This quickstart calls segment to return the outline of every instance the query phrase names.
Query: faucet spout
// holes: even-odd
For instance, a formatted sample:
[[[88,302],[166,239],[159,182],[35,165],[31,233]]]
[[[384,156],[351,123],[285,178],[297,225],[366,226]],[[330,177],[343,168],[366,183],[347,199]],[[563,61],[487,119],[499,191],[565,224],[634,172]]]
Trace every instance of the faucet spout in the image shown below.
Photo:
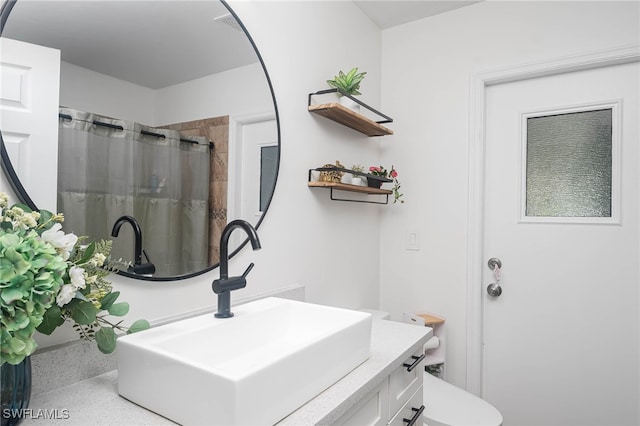
[[[124,223],[128,223],[132,226],[134,233],[135,237],[134,258],[134,265],[142,265],[142,232],[140,227],[136,219],[133,216],[125,215],[117,219],[113,227],[111,234],[112,237],[117,237],[119,233],[121,227]]]
[[[260,240],[254,227],[246,221],[238,219],[231,222],[225,227],[222,233],[220,243],[220,278],[214,281],[212,285],[213,290],[218,296],[218,312],[214,315],[218,318],[229,318],[234,315],[230,310],[230,292],[237,289],[246,287],[246,276],[252,268],[253,264],[249,266],[242,276],[229,278],[228,267],[228,246],[231,233],[237,228],[241,228],[248,236],[253,249],[258,251],[261,247]]]

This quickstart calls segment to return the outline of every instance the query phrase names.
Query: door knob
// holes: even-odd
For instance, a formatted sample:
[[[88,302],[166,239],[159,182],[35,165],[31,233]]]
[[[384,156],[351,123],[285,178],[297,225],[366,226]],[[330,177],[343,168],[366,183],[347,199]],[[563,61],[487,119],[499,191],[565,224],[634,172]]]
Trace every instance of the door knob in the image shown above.
[[[502,293],[502,289],[501,286],[497,283],[492,283],[487,286],[487,292],[490,296],[498,298]]]

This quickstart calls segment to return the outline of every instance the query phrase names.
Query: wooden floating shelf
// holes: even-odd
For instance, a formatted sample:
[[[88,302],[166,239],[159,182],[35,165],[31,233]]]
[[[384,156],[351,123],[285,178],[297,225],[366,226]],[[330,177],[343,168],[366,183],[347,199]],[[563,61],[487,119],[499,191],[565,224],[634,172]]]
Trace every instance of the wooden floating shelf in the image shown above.
[[[445,319],[435,315],[429,314],[416,314],[417,316],[422,317],[425,321],[425,326],[429,326],[433,325],[442,324],[445,322]]]
[[[388,195],[393,192],[390,190],[376,188],[365,186],[347,184],[335,182],[327,182],[319,181],[317,182],[308,182],[308,187],[331,188],[346,191],[362,193],[369,194],[384,195]]]
[[[393,131],[366,117],[338,103],[324,103],[326,104],[310,105],[308,108],[309,111],[320,115],[324,117],[344,125],[362,133],[368,136],[379,136],[392,135]]]

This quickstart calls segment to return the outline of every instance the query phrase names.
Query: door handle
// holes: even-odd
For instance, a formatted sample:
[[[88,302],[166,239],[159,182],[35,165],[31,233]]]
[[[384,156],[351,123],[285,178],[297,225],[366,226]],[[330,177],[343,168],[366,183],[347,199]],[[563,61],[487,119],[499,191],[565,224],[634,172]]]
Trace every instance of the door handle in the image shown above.
[[[501,286],[497,283],[492,283],[487,286],[487,292],[490,296],[498,298],[502,293],[502,289]]]
[[[492,283],[487,286],[487,293],[491,296],[497,298],[502,294],[502,289],[500,283],[502,263],[500,259],[495,257],[488,260],[488,265],[489,269],[493,272],[496,282]]]

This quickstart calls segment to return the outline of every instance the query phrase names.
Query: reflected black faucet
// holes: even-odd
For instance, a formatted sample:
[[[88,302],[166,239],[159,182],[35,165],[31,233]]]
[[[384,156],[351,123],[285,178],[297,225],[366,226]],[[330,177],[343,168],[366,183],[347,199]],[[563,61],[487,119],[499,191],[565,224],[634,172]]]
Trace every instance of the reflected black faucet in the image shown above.
[[[135,236],[134,259],[134,264],[128,268],[128,272],[136,274],[151,274],[155,273],[155,266],[150,260],[146,252],[142,248],[142,231],[136,219],[132,216],[124,215],[117,219],[113,227],[111,234],[112,237],[117,237],[122,224],[126,222],[132,226]],[[142,263],[142,255],[143,251],[148,263]]]
[[[225,227],[222,233],[220,243],[220,278],[213,281],[212,288],[214,293],[218,294],[218,311],[214,316],[218,318],[229,318],[234,315],[230,310],[230,291],[246,287],[246,277],[255,264],[251,263],[245,271],[242,276],[229,277],[228,272],[228,248],[230,235],[235,228],[241,228],[248,234],[253,250],[259,250],[261,247],[260,241],[254,227],[244,220],[234,220]]]

